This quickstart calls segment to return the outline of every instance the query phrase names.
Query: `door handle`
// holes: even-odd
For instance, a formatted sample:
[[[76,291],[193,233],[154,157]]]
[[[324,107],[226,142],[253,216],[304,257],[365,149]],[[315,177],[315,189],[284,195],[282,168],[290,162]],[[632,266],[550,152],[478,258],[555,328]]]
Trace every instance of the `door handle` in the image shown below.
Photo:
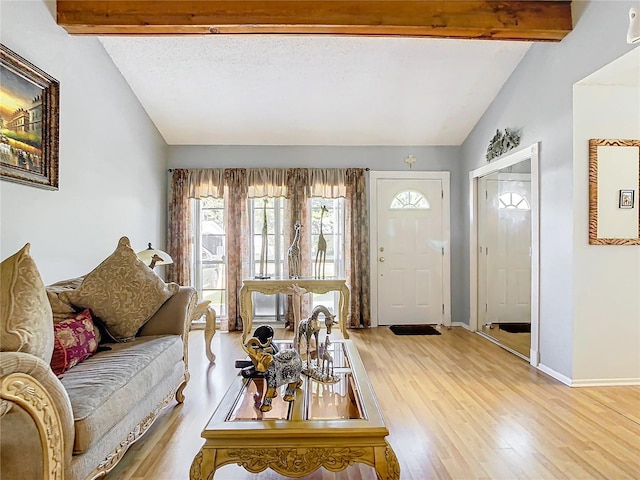
[[[385,260],[384,257],[379,257],[379,261],[382,262],[386,261]]]

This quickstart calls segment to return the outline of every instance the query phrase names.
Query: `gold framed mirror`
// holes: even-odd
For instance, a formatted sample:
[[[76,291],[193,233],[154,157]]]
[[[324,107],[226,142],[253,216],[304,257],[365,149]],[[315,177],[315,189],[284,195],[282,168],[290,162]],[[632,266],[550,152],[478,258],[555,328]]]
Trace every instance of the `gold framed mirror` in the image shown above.
[[[640,140],[608,139],[589,139],[589,245],[640,245]]]

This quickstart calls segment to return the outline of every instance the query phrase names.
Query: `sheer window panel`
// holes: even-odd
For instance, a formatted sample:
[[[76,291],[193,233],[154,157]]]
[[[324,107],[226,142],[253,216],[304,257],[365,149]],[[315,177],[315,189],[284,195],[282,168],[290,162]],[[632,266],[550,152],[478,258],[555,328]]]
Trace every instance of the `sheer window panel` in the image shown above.
[[[253,277],[262,274],[273,278],[282,277],[285,259],[284,252],[284,209],[285,199],[281,197],[261,197],[249,199],[249,209],[252,245],[250,249],[252,256],[251,263]],[[254,320],[265,321],[284,321],[284,295],[280,294],[274,295],[266,295],[259,293],[254,293],[253,301],[254,311]],[[266,215],[267,247],[265,259],[266,271],[261,271],[261,261],[263,241],[263,230],[265,223],[265,213]]]
[[[215,310],[218,318],[227,318],[226,285],[226,236],[224,228],[225,222],[225,203],[223,198],[206,197],[198,200],[193,200],[194,222],[193,228],[194,236],[194,284],[201,300],[211,300],[211,305]]]
[[[344,198],[330,198],[314,197],[310,199],[311,220],[312,262],[314,266],[313,270],[315,273],[315,262],[318,250],[318,245],[322,217],[322,233],[326,243],[326,253],[324,273],[324,278],[344,277],[344,250],[345,240],[344,236],[345,226],[345,203]],[[329,292],[325,294],[312,294],[312,309],[319,305],[324,305],[334,314],[338,312],[339,292]],[[327,210],[323,217],[322,212],[323,205]]]

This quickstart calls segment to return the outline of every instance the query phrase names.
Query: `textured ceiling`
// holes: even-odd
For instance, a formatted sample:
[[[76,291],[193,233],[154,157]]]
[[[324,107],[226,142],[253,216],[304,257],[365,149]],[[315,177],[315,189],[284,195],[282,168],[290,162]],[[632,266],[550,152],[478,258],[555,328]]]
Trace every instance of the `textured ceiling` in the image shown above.
[[[120,37],[100,37],[101,42],[168,144],[175,145],[461,145],[529,48],[531,43],[418,38],[302,36],[273,36],[257,35],[237,36]]]

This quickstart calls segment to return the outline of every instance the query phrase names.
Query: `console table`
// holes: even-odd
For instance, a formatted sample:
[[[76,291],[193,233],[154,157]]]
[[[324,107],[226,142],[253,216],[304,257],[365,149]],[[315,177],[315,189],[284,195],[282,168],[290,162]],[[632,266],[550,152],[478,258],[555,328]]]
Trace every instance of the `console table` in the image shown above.
[[[193,460],[190,470],[190,480],[212,480],[217,469],[228,464],[238,464],[250,472],[258,473],[268,468],[288,477],[298,478],[311,473],[321,467],[334,472],[342,471],[355,462],[374,466],[378,480],[400,480],[400,466],[394,451],[385,438],[389,434],[380,411],[371,385],[357,350],[350,340],[336,340],[328,347],[334,362],[334,373],[340,379],[334,384],[325,384],[303,375],[303,383],[292,402],[285,402],[282,398],[283,386],[273,401],[270,412],[261,412],[256,406],[259,382],[237,376],[202,432],[205,443]],[[293,347],[290,341],[275,341],[281,349]]]
[[[349,338],[346,328],[348,320],[350,304],[350,292],[345,279],[333,278],[322,279],[312,278],[270,278],[268,279],[247,279],[243,281],[243,285],[240,291],[240,313],[243,320],[243,331],[242,342],[246,341],[252,330],[253,312],[253,304],[252,293],[257,292],[265,294],[271,294],[284,293],[291,294],[293,285],[297,285],[311,293],[323,294],[332,291],[340,292],[338,317],[340,329],[344,338]]]

